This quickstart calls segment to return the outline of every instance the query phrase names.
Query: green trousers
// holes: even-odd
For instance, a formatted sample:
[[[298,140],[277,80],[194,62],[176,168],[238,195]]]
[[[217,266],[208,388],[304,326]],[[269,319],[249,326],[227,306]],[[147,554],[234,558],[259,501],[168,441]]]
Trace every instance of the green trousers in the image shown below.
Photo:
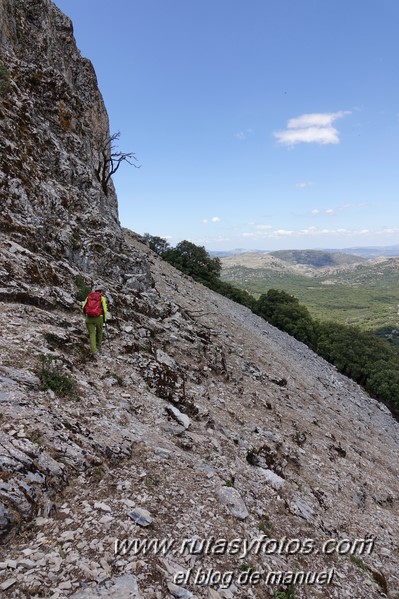
[[[103,316],[93,317],[86,315],[86,325],[89,335],[91,352],[95,355],[100,348],[102,342],[103,332]]]

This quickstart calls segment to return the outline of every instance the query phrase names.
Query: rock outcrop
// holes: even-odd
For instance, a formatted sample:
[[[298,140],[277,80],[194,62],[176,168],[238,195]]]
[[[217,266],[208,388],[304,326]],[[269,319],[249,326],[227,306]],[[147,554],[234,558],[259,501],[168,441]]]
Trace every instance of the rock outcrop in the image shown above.
[[[132,232],[120,228],[113,185],[105,191],[95,175],[97,134],[109,136],[108,122],[92,67],[77,51],[70,22],[49,0],[0,0],[1,65],[5,83],[0,98],[1,157],[0,324],[2,335],[0,354],[0,585],[1,597],[159,599],[169,597],[222,599],[279,597],[357,599],[398,598],[399,528],[398,425],[387,409],[300,343],[234,303],[201,286],[160,259]],[[111,301],[111,316],[101,359],[91,359],[77,293],[99,275],[105,281]]]
[[[49,0],[0,0],[0,35],[1,49],[0,60],[3,76],[9,80],[0,97],[0,194],[2,207],[1,224],[8,236],[28,249],[38,251],[55,259],[66,259],[72,265],[85,271],[118,278],[124,273],[148,274],[138,256],[127,255],[118,219],[117,199],[111,178],[106,185],[100,172],[104,164],[103,150],[111,138],[108,119],[93,67],[89,60],[82,58],[74,40],[72,22]]]

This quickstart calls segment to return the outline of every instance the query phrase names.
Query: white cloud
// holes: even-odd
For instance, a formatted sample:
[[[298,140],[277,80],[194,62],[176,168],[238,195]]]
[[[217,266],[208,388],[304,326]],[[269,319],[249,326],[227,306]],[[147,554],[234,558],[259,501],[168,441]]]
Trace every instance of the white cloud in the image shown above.
[[[279,144],[291,147],[299,143],[315,143],[323,145],[328,144],[339,144],[339,132],[333,125],[334,121],[352,113],[349,111],[340,111],[332,113],[320,113],[306,114],[289,120],[287,124],[287,130],[275,132],[274,134]]]
[[[288,129],[299,129],[313,127],[321,128],[328,127],[332,126],[333,122],[338,119],[351,113],[348,111],[340,111],[333,113],[319,113],[305,114],[299,117],[288,120]]]
[[[379,230],[363,229],[349,229],[343,228],[331,229],[325,228],[321,229],[312,226],[308,228],[299,230],[291,231],[283,229],[273,231],[270,235],[270,237],[283,237],[287,236],[304,237],[314,237],[318,236],[337,237],[356,237],[373,234],[375,235],[384,236],[397,235],[399,232],[399,228],[384,228]]]
[[[268,230],[272,229],[272,226],[270,225],[260,224],[262,225],[256,225],[256,229],[263,230]]]
[[[311,237],[320,236],[320,235],[333,237],[342,236],[354,236],[363,235],[372,232],[364,229],[362,230],[352,230],[343,228],[333,229],[323,228],[321,229],[314,226],[303,229],[292,230],[282,229],[278,229],[264,234],[265,237],[273,238],[290,237]],[[245,234],[242,236],[257,236],[256,232],[255,234]],[[385,230],[384,233],[392,233],[394,230]]]
[[[398,234],[399,232],[399,228],[384,228],[375,232],[379,235],[387,235]]]
[[[249,128],[246,129],[241,131],[240,131],[234,134],[234,137],[240,140],[244,140],[245,139],[252,133],[253,133],[253,129]]]
[[[313,182],[309,181],[304,181],[295,184],[295,187],[302,189],[313,186],[314,184]]]
[[[295,235],[295,231],[291,230],[279,229],[274,232],[275,236],[281,237],[282,236],[290,236]]]
[[[352,210],[356,208],[361,208],[365,206],[365,205],[358,204],[357,206],[349,203],[348,204],[344,204],[326,209],[322,209],[316,208],[310,211],[311,216],[322,216],[320,215],[334,216],[344,211],[348,210]]]
[[[321,247],[324,245],[327,247],[335,247],[335,244],[345,244],[341,247],[347,247],[361,243],[375,244],[382,243],[386,243],[391,239],[396,239],[399,232],[399,228],[394,228],[386,227],[378,229],[331,227],[322,227],[311,226],[301,229],[287,229],[283,227],[277,229],[271,228],[259,229],[255,227],[252,231],[248,230],[233,234],[229,240],[227,237],[210,237],[205,240],[201,240],[201,243],[228,242],[234,244],[230,247],[238,247],[241,239],[244,247],[249,246],[261,248],[265,246],[270,249],[274,245],[280,249],[290,243],[292,248],[298,246],[305,247]]]
[[[215,216],[209,219],[205,217],[202,221],[203,224],[213,223],[217,223],[221,222],[221,218],[217,216]]]

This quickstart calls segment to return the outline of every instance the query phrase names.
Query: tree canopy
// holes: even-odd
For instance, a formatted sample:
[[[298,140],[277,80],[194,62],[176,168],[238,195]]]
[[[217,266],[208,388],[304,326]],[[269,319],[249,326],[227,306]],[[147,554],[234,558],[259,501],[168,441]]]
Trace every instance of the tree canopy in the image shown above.
[[[184,240],[177,244],[175,248],[168,248],[161,256],[171,264],[186,274],[201,282],[209,283],[216,279],[220,276],[221,268],[221,263],[219,258],[212,258],[206,251],[204,246],[198,246],[191,242]]]
[[[309,312],[306,307],[300,304],[297,298],[283,291],[273,289],[269,289],[267,293],[261,295],[257,302],[257,313],[273,325],[295,337],[301,341],[312,347],[315,341],[315,327]]]

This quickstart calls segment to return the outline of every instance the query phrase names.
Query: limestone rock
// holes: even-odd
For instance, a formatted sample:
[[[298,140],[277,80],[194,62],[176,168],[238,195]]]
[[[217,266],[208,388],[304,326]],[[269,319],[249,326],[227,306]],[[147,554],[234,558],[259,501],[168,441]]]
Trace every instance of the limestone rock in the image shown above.
[[[244,520],[249,516],[248,511],[239,493],[235,488],[231,487],[221,487],[218,492],[218,496],[222,504],[227,506],[232,515],[240,520]]]
[[[142,508],[137,507],[130,511],[128,515],[137,524],[142,527],[146,527],[150,525],[152,523],[153,519],[149,511]]]
[[[167,406],[167,410],[170,415],[180,424],[186,429],[190,426],[190,418],[185,414],[184,414],[174,406]]]
[[[90,586],[84,590],[78,591],[71,595],[70,594],[71,599],[93,599],[97,598],[110,599],[142,599],[138,586],[137,579],[135,576],[126,574],[122,576],[116,577],[102,585]]]
[[[190,599],[194,596],[191,592],[184,588],[176,585],[168,581],[167,585],[168,589],[172,596],[176,598],[177,599]]]
[[[259,469],[263,476],[270,484],[273,488],[277,490],[281,488],[284,484],[284,479],[279,476],[269,469],[261,468]]]

